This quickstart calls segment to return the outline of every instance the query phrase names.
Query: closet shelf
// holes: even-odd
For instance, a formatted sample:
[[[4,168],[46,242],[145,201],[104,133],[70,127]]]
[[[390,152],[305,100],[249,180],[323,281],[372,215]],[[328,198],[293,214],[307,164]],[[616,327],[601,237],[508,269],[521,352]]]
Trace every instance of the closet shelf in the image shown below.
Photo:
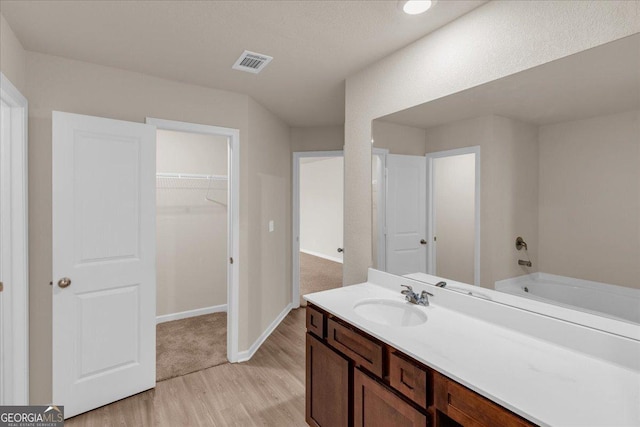
[[[196,180],[204,180],[223,181],[227,181],[228,177],[224,175],[209,175],[199,174],[177,173],[157,173],[155,177],[159,179],[162,178],[169,178],[185,180],[191,179]]]
[[[160,189],[175,190],[207,190],[207,195],[212,191],[227,192],[227,187],[228,177],[223,175],[205,175],[197,174],[175,173],[156,173],[156,188]],[[213,201],[209,197],[205,196],[208,200]]]

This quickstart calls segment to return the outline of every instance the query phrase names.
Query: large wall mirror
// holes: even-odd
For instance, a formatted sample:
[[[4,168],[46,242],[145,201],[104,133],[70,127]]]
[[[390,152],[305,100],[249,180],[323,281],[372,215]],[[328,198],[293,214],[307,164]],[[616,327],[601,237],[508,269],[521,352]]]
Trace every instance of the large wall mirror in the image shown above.
[[[397,275],[430,276],[481,287],[487,295],[508,294],[529,300],[559,305],[629,323],[640,323],[640,35],[635,35],[421,105],[378,118],[372,122],[373,243],[372,254],[374,267]]]

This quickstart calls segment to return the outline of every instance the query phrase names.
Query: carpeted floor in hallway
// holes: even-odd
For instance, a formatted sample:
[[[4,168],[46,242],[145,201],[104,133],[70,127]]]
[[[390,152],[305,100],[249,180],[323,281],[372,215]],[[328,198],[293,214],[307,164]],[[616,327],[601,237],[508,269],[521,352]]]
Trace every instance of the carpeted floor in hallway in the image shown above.
[[[341,263],[331,261],[318,257],[300,252],[300,294],[301,306],[307,306],[302,296],[306,294],[331,289],[337,288],[342,286],[342,275],[343,267]]]
[[[227,329],[227,312],[221,312],[172,321],[158,324],[156,334],[156,379],[160,381],[198,371],[222,364],[227,363],[226,333]]]

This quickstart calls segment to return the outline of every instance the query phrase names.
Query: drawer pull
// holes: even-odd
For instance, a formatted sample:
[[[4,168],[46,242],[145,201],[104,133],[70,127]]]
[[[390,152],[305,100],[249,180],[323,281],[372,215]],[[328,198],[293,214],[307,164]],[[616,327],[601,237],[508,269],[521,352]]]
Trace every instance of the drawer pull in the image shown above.
[[[405,374],[405,370],[401,368],[400,371],[400,380],[402,384],[410,390],[413,391],[414,389],[415,388],[408,383],[407,383],[404,378]]]

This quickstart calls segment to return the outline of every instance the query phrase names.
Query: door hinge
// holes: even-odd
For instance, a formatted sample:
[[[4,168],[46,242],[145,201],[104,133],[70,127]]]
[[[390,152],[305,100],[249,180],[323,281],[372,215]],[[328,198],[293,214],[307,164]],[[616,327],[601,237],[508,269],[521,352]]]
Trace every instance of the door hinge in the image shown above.
[[[437,238],[435,235],[433,239],[435,243],[436,240],[437,242]]]
[[[229,258],[230,264],[232,264],[234,263],[233,257],[231,257]]]
[[[0,281],[0,292],[3,292],[4,288],[4,285],[2,281]]]

